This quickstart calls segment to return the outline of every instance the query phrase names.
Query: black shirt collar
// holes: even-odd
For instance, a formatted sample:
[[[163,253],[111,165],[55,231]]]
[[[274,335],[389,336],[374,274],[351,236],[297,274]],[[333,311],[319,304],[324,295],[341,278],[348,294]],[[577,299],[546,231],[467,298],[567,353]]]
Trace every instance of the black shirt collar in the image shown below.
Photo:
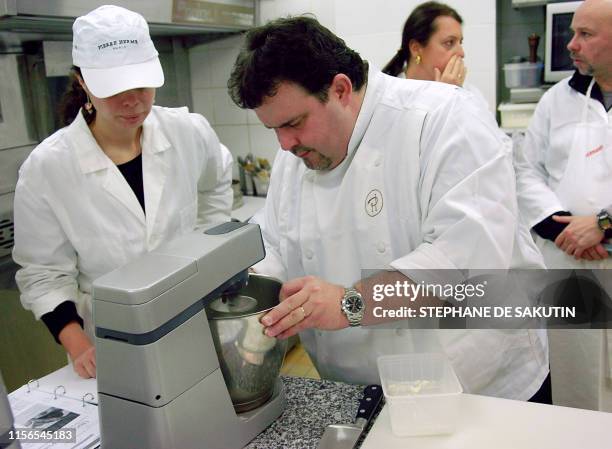
[[[584,95],[586,95],[589,85],[592,79],[592,76],[585,75],[581,75],[577,69],[569,81],[569,85],[575,90],[579,92]],[[591,92],[591,98],[592,98],[598,101],[605,107],[605,105],[602,92],[599,85],[595,82]]]

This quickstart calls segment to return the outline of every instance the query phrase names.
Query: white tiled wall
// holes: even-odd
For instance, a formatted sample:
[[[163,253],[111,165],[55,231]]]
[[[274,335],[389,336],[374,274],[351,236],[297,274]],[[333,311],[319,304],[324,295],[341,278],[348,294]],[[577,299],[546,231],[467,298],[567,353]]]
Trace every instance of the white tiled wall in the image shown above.
[[[190,50],[190,59],[193,102],[195,111],[205,116],[215,130],[220,140],[230,149],[235,159],[239,156],[244,156],[251,151],[255,156],[267,158],[272,163],[278,147],[274,132],[262,126],[253,112],[241,109],[233,103],[227,92],[227,81],[242,41],[242,36],[233,36],[229,38],[198,46]],[[234,178],[238,177],[237,166],[234,170]]]
[[[242,41],[241,35],[198,46],[190,50],[191,76],[195,111],[206,116],[224,144],[232,151],[234,157],[252,152],[256,157],[265,157],[272,163],[278,147],[274,132],[262,126],[253,112],[242,110],[233,104],[227,93],[227,80]],[[403,23],[411,10],[423,0],[387,0],[383,3],[370,0],[259,0],[262,22],[285,16],[312,12],[321,23],[344,39],[348,46],[358,51],[362,57],[378,68],[382,67],[399,48]],[[468,70],[468,81],[479,89],[488,101],[491,110],[495,111],[496,73],[496,0],[446,0],[448,4],[457,9],[464,19],[464,45]]]
[[[190,51],[191,76],[194,110],[204,115],[209,121],[217,133],[221,141],[230,149],[235,159],[250,152],[255,156],[266,158],[272,163],[279,147],[274,131],[265,128],[259,121],[253,111],[242,110],[234,104],[227,93],[227,81],[242,42],[242,36],[233,36],[226,39],[220,40],[194,47]],[[334,2],[327,0],[260,0],[262,22],[278,17],[306,13],[313,13],[326,26],[333,30],[334,10]],[[233,177],[237,178],[237,168],[235,168]]]
[[[319,21],[330,30],[335,31],[336,9],[337,0],[260,0],[260,7],[261,19],[263,23],[269,20],[280,17],[309,13],[314,14]],[[371,0],[356,0],[355,4],[367,3]]]

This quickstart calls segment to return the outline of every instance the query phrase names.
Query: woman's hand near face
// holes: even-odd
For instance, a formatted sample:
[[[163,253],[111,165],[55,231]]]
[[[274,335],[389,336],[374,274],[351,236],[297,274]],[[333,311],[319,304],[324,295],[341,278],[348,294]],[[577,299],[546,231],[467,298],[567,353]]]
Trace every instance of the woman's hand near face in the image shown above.
[[[464,64],[463,58],[458,55],[453,55],[448,62],[442,73],[438,68],[434,68],[435,77],[435,81],[443,82],[448,84],[452,84],[462,87],[467,73],[467,69]]]
[[[60,332],[58,338],[68,353],[73,363],[74,369],[81,378],[96,378],[96,366],[95,347],[91,342],[88,336],[78,323],[73,321],[64,327]]]

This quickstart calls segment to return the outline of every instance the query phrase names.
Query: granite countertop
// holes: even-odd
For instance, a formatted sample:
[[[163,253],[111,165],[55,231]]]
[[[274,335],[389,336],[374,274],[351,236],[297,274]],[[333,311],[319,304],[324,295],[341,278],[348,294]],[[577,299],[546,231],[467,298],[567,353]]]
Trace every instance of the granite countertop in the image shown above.
[[[287,400],[287,407],[281,416],[270,426],[247,445],[247,449],[315,449],[327,425],[352,423],[355,418],[359,401],[361,399],[364,386],[324,380],[310,379],[296,377],[282,376]]]

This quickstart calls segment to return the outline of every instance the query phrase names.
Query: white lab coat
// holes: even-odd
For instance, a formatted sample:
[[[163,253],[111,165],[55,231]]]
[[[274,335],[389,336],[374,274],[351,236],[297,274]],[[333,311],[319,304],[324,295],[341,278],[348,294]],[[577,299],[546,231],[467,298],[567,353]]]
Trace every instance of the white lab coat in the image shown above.
[[[91,288],[93,280],[151,250],[163,242],[193,229],[197,221],[210,223],[228,221],[232,202],[231,177],[231,154],[219,142],[214,132],[203,116],[189,113],[187,108],[170,109],[155,106],[143,124],[142,143],[142,167],[146,215],[129,185],[116,166],[101,150],[80,113],[71,125],[56,132],[35,148],[20,169],[14,204],[15,238],[13,258],[22,268],[17,272],[16,280],[21,292],[21,301],[25,308],[32,310],[37,319],[67,300],[75,301],[87,331],[91,333]]]
[[[507,268],[511,266],[541,267],[541,258],[526,230],[518,234],[510,141],[498,130],[490,114],[476,104],[463,89],[441,83],[402,80],[371,70],[364,101],[350,140],[347,158],[330,173],[308,170],[300,160],[288,152],[279,152],[275,161],[265,208],[255,219],[262,225],[267,256],[255,269],[287,280],[307,274],[349,287],[362,278],[362,269],[396,268],[402,270],[452,268]],[[466,392],[526,400],[537,391],[548,373],[546,334],[538,331],[374,329],[370,326],[328,332],[309,330],[299,335],[322,377],[363,384],[379,382],[376,359],[381,354],[420,351],[446,351]],[[374,211],[367,201],[376,189],[379,200]]]
[[[568,78],[554,85],[541,99],[532,118],[522,146],[516,149],[515,158],[518,200],[521,212],[529,229],[556,211],[568,210],[575,215],[594,215],[612,202],[612,111],[607,112],[601,103],[573,89]],[[606,330],[552,330],[551,335],[551,368],[554,402],[560,405],[612,411],[612,373],[609,366],[612,356],[612,335]],[[597,261],[576,260],[562,251],[551,241],[535,236],[537,245],[541,250],[548,268],[612,269],[612,259]],[[602,151],[595,151],[601,145]]]

